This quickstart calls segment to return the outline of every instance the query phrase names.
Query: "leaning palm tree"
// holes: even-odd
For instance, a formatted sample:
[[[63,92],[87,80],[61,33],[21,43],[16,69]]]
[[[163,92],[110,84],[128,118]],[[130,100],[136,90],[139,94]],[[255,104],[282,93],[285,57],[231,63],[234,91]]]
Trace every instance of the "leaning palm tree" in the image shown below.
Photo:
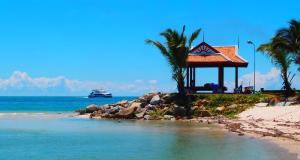
[[[186,71],[187,63],[187,58],[190,50],[192,46],[192,42],[197,38],[201,30],[199,29],[192,33],[192,34],[188,39],[187,37],[184,32],[185,32],[185,27],[184,25],[181,33],[178,32],[178,31],[170,29],[165,30],[164,32],[160,33],[160,35],[164,37],[166,41],[164,44],[158,41],[149,40],[149,39],[145,40],[146,44],[151,44],[157,47],[165,58],[166,58],[170,65],[172,70],[172,77],[177,83],[177,87],[179,95],[185,97],[186,95],[185,89],[184,86],[184,80]]]
[[[277,33],[275,37],[274,45],[276,48],[280,48],[285,50],[287,54],[291,54],[293,57],[296,64],[300,65],[300,21],[295,20],[291,20],[289,23],[289,27],[287,28],[280,29]],[[300,66],[298,70],[300,71]]]
[[[278,48],[274,47],[276,39],[275,37],[274,39],[272,39],[270,43],[268,43],[260,45],[258,49],[257,50],[262,52],[266,54],[267,56],[271,58],[272,63],[279,67],[281,71],[281,76],[283,80],[283,84],[284,86],[283,88],[285,92],[284,93],[286,97],[291,96],[289,95],[293,94],[293,90],[291,88],[291,83],[289,79],[288,70],[292,62],[292,59],[289,54],[285,53],[285,50]]]

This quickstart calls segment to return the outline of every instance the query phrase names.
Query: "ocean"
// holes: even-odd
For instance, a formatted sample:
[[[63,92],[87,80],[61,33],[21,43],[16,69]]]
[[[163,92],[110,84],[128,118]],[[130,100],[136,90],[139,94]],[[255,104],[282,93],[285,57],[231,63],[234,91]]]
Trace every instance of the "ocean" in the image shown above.
[[[0,97],[0,160],[142,160],[220,160],[241,160],[292,160],[297,159],[295,155],[290,154],[285,150],[269,142],[225,132],[216,126],[203,124],[196,124],[184,122],[144,121],[140,121],[126,120],[122,121],[112,120],[95,120],[79,118],[75,116],[74,110],[80,109],[90,104],[100,104],[113,103],[125,99],[131,100],[136,97],[116,97],[109,99],[104,98],[94,99],[89,99],[85,97]]]

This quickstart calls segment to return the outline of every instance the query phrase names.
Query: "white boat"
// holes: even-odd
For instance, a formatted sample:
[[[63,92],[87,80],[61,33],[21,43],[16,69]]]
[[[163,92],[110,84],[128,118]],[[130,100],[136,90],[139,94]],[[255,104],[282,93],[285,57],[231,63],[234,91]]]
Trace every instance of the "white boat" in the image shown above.
[[[92,91],[89,95],[88,98],[92,98],[103,97],[109,98],[112,97],[112,94],[102,89],[99,90],[95,89],[93,90]]]

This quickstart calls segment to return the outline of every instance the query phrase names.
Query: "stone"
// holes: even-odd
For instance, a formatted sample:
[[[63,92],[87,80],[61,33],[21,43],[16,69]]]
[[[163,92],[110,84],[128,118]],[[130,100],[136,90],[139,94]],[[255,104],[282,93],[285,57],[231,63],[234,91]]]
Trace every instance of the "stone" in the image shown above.
[[[115,104],[121,106],[126,106],[124,105],[128,104],[128,100],[123,100]]]
[[[92,105],[87,106],[85,111],[87,112],[85,113],[93,113],[93,112],[98,110],[98,106],[94,104],[90,104]]]
[[[150,102],[151,105],[156,105],[160,103],[160,99],[159,95],[154,95],[156,96],[153,96]]]
[[[156,106],[154,105],[149,104],[144,107],[148,110],[152,110],[156,108]]]
[[[114,115],[107,113],[103,113],[101,116],[101,118],[114,118]]]
[[[118,106],[112,108],[108,110],[107,109],[107,113],[111,114],[115,114],[119,112],[120,108],[121,107],[116,107]]]
[[[219,106],[221,107],[217,107],[216,110],[218,112],[222,112],[226,109],[225,108],[224,106]]]
[[[76,112],[80,115],[84,115],[86,112],[86,110],[78,110],[74,111]]]
[[[210,105],[210,101],[209,101],[205,99],[198,101],[197,105],[200,107],[205,106],[209,106]]]
[[[136,109],[135,114],[140,113],[146,110],[146,108],[142,108],[142,105],[141,105]]]
[[[167,120],[171,120],[173,117],[174,119],[176,118],[172,115],[164,115],[164,119]]]
[[[212,116],[210,112],[207,110],[200,110],[199,112],[198,110],[198,115],[201,117],[211,117]]]
[[[107,104],[105,105],[104,105],[101,107],[105,110],[110,109],[112,107]]]
[[[271,99],[270,100],[268,104],[270,106],[274,106],[281,101],[280,100],[278,97],[274,97]]]
[[[237,104],[233,104],[226,107],[226,108],[230,109],[234,109],[238,107],[238,105]]]
[[[151,116],[149,115],[144,115],[144,120],[151,120]]]
[[[145,108],[140,112],[135,113],[135,117],[137,117],[139,119],[143,118],[146,112],[146,109]]]
[[[134,113],[139,106],[140,108],[141,103],[137,102],[132,102],[134,103],[131,103],[129,107],[121,109],[117,114],[116,112],[116,118],[120,118],[125,119],[133,118],[134,117]]]

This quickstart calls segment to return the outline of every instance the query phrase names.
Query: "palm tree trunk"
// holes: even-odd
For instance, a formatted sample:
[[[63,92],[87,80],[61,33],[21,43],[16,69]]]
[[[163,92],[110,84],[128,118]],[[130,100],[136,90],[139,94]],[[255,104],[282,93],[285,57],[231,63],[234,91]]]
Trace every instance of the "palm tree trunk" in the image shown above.
[[[186,95],[185,88],[184,87],[184,83],[183,72],[178,78],[177,84],[177,88],[180,96],[183,97],[187,96]]]
[[[282,77],[284,82],[284,86],[285,92],[284,90],[285,97],[288,97],[292,95],[293,93],[292,89],[291,88],[290,83],[288,79],[287,70],[283,69],[282,72]]]

